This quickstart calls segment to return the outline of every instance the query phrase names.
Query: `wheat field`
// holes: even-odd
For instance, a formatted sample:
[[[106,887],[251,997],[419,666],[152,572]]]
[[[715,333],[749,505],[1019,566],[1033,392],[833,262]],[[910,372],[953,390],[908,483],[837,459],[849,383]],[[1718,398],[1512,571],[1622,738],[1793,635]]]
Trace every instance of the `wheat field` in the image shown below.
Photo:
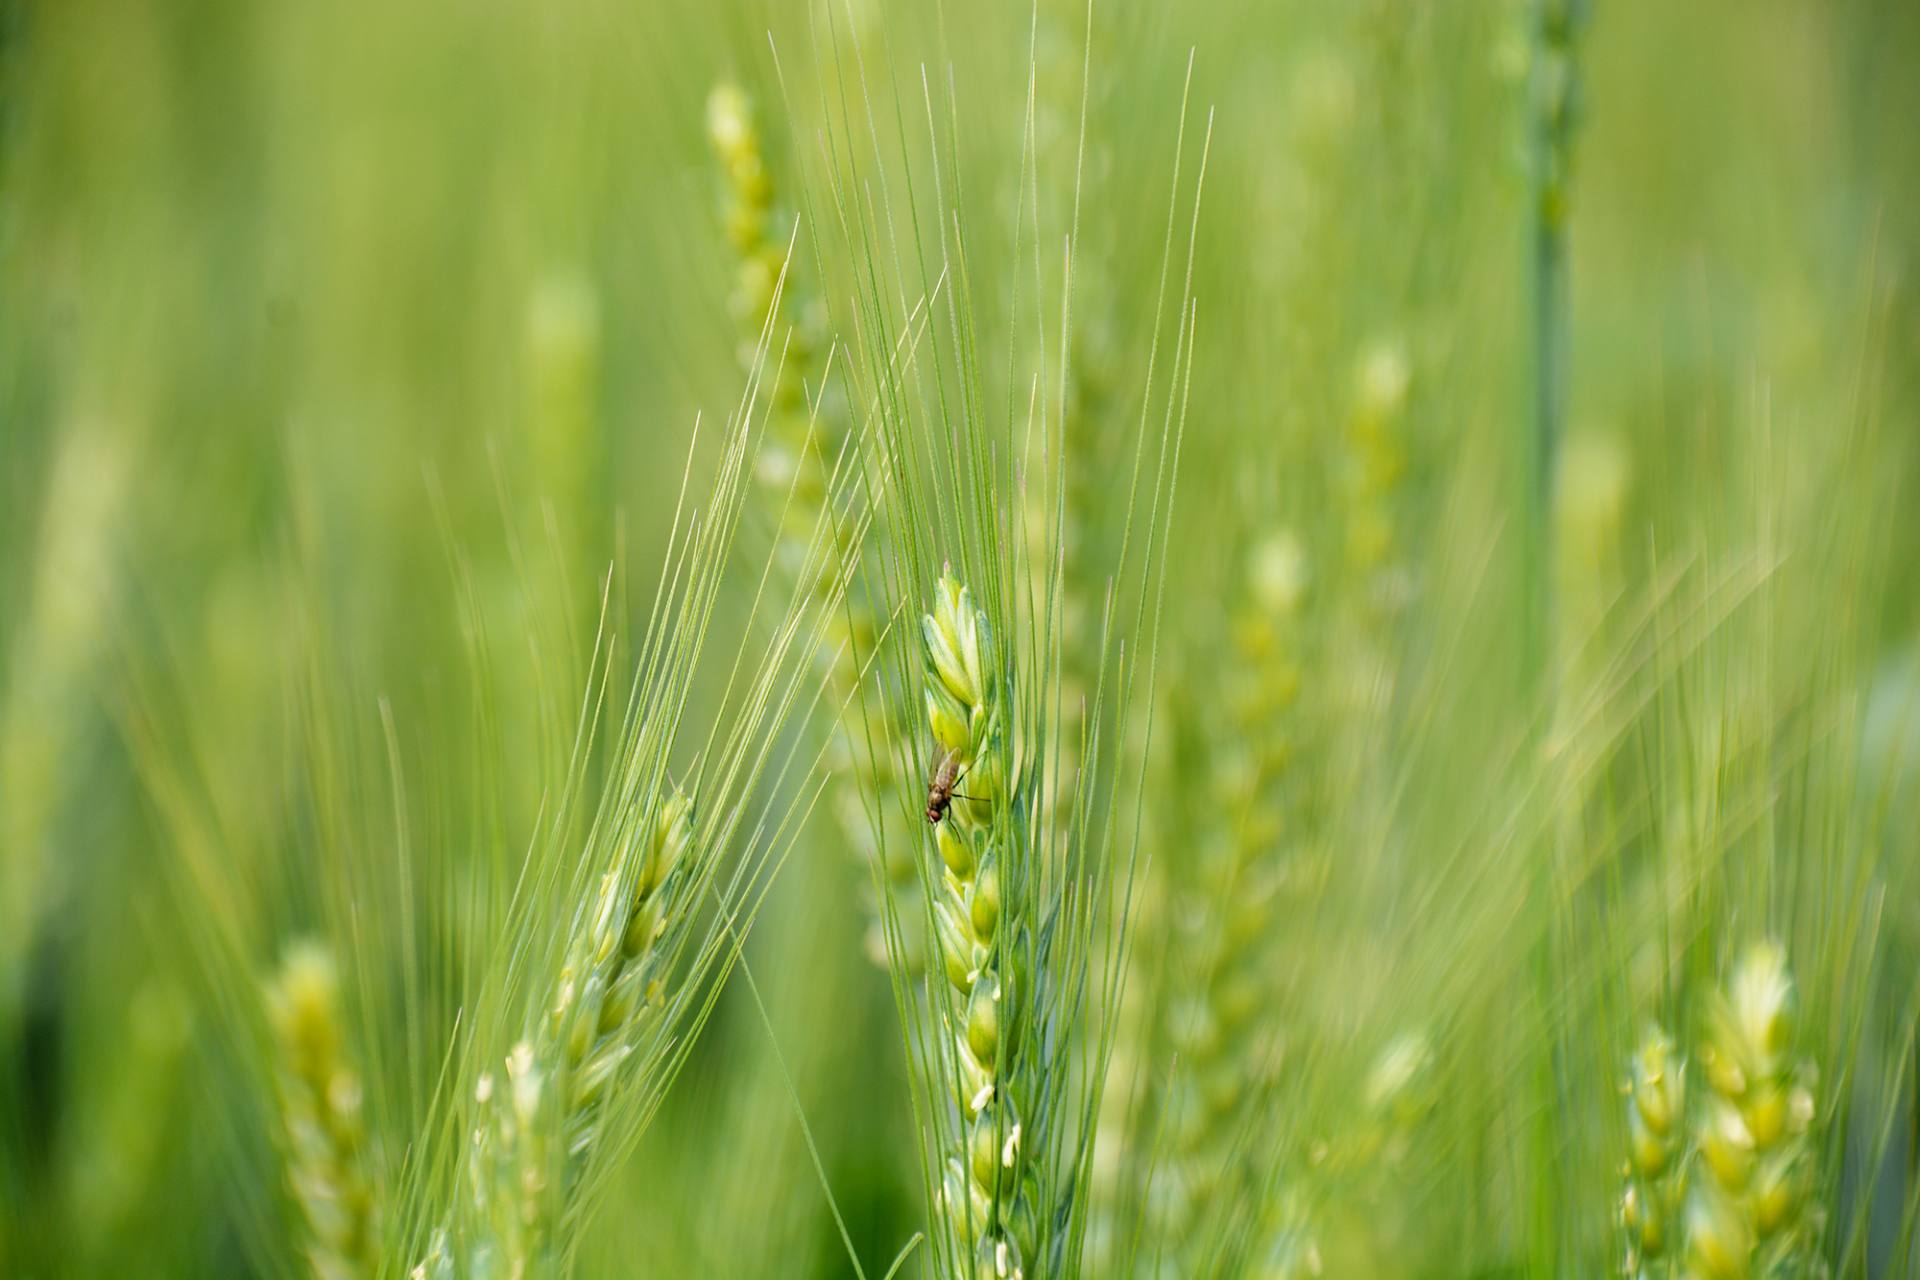
[[[1920,1277],[1920,89],[1920,9],[1897,0],[1017,0],[388,0],[5,0],[0,41],[0,1276],[431,1280],[635,1277],[1085,1280],[1748,1280]]]

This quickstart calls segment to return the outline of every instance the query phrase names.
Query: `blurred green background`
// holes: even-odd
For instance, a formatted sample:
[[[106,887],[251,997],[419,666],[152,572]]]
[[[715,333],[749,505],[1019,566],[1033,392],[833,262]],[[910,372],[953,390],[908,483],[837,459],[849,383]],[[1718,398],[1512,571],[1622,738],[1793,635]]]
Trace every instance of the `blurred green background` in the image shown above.
[[[1257,548],[1284,529],[1305,549],[1308,602],[1392,598],[1357,704],[1321,699],[1329,767],[1286,803],[1321,815],[1327,869],[1280,955],[1289,1014],[1314,1042],[1274,1097],[1273,1166],[1339,1108],[1330,1091],[1417,1021],[1433,1042],[1435,1112],[1397,1186],[1419,1244],[1346,1274],[1589,1274],[1616,1264],[1617,1080],[1650,998],[1634,871],[1716,776],[1714,833],[1694,919],[1706,956],[1757,930],[1787,937],[1813,1016],[1828,1055],[1830,1080],[1910,1061],[1916,823],[1898,738],[1920,671],[1920,309],[1919,7],[1896,0],[1596,0],[1579,43],[1569,222],[1571,355],[1553,573],[1565,702],[1546,708],[1526,676],[1533,9],[1515,0],[1193,0],[1167,5],[793,3],[12,0],[0,31],[0,1274],[297,1275],[266,1104],[235,1101],[246,1085],[208,923],[264,969],[291,938],[349,915],[356,878],[326,869],[413,857],[438,884],[487,875],[521,850],[564,763],[609,566],[617,634],[643,624],[697,415],[721,423],[739,398],[741,325],[705,111],[715,84],[744,85],[766,145],[780,219],[832,219],[825,154],[849,131],[835,86],[863,81],[882,118],[923,119],[922,72],[958,126],[976,307],[995,391],[1024,390],[1025,337],[1006,322],[1035,268],[1012,234],[1023,181],[1032,183],[1050,288],[1070,221],[1086,59],[1071,437],[1088,546],[1115,545],[1150,344],[1184,82],[1191,75],[1188,164],[1213,119],[1193,278],[1200,324],[1168,584],[1142,953],[1178,932],[1164,911],[1213,806],[1187,772],[1235,730],[1207,708]],[[858,1253],[877,1275],[924,1219],[893,998],[865,949],[860,870],[823,814],[784,871],[750,945],[775,1032],[732,990],[585,1247],[587,1275],[840,1276],[850,1269],[774,1057],[777,1043]],[[1904,1136],[1887,1159],[1848,1161],[1844,1109],[1827,1152],[1837,1222],[1877,1170],[1896,1207],[1848,1273],[1889,1274],[1912,1196],[1912,1067],[1860,1106]],[[1580,763],[1573,872],[1508,860],[1539,800],[1528,725]],[[795,286],[845,326],[859,269],[820,226],[799,236]],[[375,1114],[399,1134],[426,1104],[432,1075],[374,1067]],[[732,641],[747,620],[761,513],[717,628]],[[1326,660],[1361,649],[1331,621],[1312,641]],[[1353,545],[1384,536],[1393,549],[1377,582]],[[924,163],[917,123],[883,163]],[[1366,417],[1378,394],[1392,404],[1386,445]],[[1355,503],[1382,491],[1384,534]]]

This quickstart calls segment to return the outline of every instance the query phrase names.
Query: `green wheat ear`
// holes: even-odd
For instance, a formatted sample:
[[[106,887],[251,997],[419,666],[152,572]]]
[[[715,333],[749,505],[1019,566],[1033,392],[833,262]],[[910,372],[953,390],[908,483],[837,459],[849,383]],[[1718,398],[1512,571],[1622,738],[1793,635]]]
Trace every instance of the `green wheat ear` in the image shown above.
[[[266,998],[273,1038],[288,1179],[305,1224],[307,1257],[316,1280],[341,1280],[374,1274],[379,1256],[378,1206],[365,1168],[366,1152],[362,1077],[350,1053],[332,953],[316,942],[292,945],[267,988]]]
[[[692,800],[675,787],[657,801],[652,819],[627,846],[620,864],[602,874],[591,911],[573,934],[558,984],[538,1031],[517,1043],[504,1060],[504,1079],[489,1073],[480,1077],[474,1097],[482,1118],[469,1169],[474,1199],[489,1220],[487,1249],[514,1275],[530,1270],[553,1244],[553,1232],[577,1193],[577,1185],[605,1122],[604,1111],[618,1071],[643,1048],[643,1038],[663,1007],[662,983],[670,953],[669,930],[687,915],[697,883],[678,872],[693,840]],[[549,1186],[557,1167],[560,1186]]]
[[[568,1165],[576,1168],[596,1134],[599,1106],[611,1076],[630,1053],[639,1022],[660,1005],[660,944],[670,925],[689,909],[683,879],[673,877],[692,843],[693,801],[675,786],[660,801],[649,832],[632,847],[628,865],[604,872],[593,912],[572,946],[545,1029],[554,1057],[564,1064],[570,1090],[563,1104]]]
[[[857,266],[849,311],[851,402],[871,408],[877,440],[866,459],[883,496],[887,534],[875,558],[889,610],[927,599],[916,651],[893,652],[898,679],[883,682],[902,722],[926,726],[896,740],[902,784],[874,802],[933,818],[931,836],[912,837],[926,886],[919,927],[890,897],[884,904],[889,949],[930,938],[925,978],[893,973],[912,1078],[924,1199],[932,1222],[930,1272],[949,1278],[1071,1277],[1082,1273],[1101,1086],[1111,1050],[1139,852],[1138,762],[1152,734],[1129,735],[1132,714],[1150,704],[1167,564],[1166,541],[1193,365],[1192,220],[1182,218],[1190,179],[1177,146],[1150,350],[1142,363],[1141,422],[1115,500],[1118,545],[1104,588],[1098,645],[1088,645],[1090,693],[1071,714],[1060,705],[1072,683],[1066,662],[1067,438],[1055,350],[1070,350],[1072,288],[1065,275],[1055,311],[1047,240],[1022,237],[1018,254],[1042,272],[1039,291],[1020,286],[1010,327],[1002,330],[971,280],[956,115],[935,108],[931,84],[921,85],[933,162],[888,198],[866,201],[894,144],[874,131],[875,116],[837,116],[832,213],[812,225],[843,237]],[[1000,354],[1026,391],[1001,408]],[[927,777],[955,779],[950,804],[928,793]],[[1076,785],[1056,789],[1061,768],[1074,769]],[[1076,715],[1077,751],[1062,741]],[[1175,277],[1181,245],[1190,271]]]
[[[966,588],[944,574],[936,585],[935,609],[921,619],[927,677],[923,697],[929,727],[957,774],[961,791],[933,829],[938,862],[928,864],[936,944],[951,991],[940,1005],[949,1047],[936,1055],[963,1120],[957,1148],[946,1155],[941,1194],[955,1256],[973,1258],[976,1275],[1018,1280],[1039,1247],[1040,1191],[1024,1157],[1041,1120],[1028,1109],[1041,1100],[1022,1096],[1021,1065],[1034,992],[1016,939],[1030,924],[1003,891],[1017,847],[1005,684],[988,621]]]

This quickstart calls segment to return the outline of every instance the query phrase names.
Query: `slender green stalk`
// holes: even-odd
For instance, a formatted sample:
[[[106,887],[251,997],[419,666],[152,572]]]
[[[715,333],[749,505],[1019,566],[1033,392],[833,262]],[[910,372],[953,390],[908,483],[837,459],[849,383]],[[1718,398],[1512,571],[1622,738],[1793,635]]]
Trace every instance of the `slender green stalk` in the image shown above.
[[[1545,679],[1551,653],[1548,581],[1552,565],[1550,512],[1558,451],[1565,434],[1569,382],[1570,330],[1567,233],[1571,209],[1571,181],[1580,89],[1577,43],[1586,19],[1586,0],[1534,0],[1534,46],[1530,118],[1533,183],[1530,217],[1533,358],[1524,499],[1527,518],[1524,541],[1527,552],[1524,582],[1527,628],[1524,651],[1530,687]]]
[[[1585,0],[1534,0],[1533,58],[1528,119],[1532,165],[1530,216],[1532,366],[1531,405],[1524,448],[1521,608],[1521,696],[1550,716],[1556,694],[1555,651],[1551,577],[1554,564],[1552,512],[1558,453],[1566,428],[1570,342],[1567,230],[1571,205],[1570,186],[1579,91],[1577,41],[1585,16]],[[1567,1246],[1552,1226],[1568,1180],[1544,1118],[1533,1126],[1534,1158],[1537,1166],[1531,1211],[1539,1267]],[[1541,1056],[1537,1068],[1538,1110],[1543,1118],[1571,1105],[1558,1047]],[[1536,861],[1536,888],[1542,903],[1559,898],[1559,829],[1544,837]],[[1545,1020],[1554,1000],[1551,940],[1543,936],[1535,956],[1535,1016]],[[1549,722],[1543,714],[1532,720],[1542,733]],[[1550,1026],[1542,1026],[1543,1041],[1557,1034]]]

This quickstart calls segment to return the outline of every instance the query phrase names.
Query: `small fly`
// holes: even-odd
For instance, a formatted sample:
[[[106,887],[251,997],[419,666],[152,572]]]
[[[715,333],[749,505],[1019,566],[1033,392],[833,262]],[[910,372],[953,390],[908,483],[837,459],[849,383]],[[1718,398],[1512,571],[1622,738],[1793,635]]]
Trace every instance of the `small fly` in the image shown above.
[[[928,787],[928,796],[925,814],[928,823],[936,825],[946,816],[953,798],[976,799],[959,792],[955,789],[966,774],[956,754],[948,752],[943,754],[936,766]]]

